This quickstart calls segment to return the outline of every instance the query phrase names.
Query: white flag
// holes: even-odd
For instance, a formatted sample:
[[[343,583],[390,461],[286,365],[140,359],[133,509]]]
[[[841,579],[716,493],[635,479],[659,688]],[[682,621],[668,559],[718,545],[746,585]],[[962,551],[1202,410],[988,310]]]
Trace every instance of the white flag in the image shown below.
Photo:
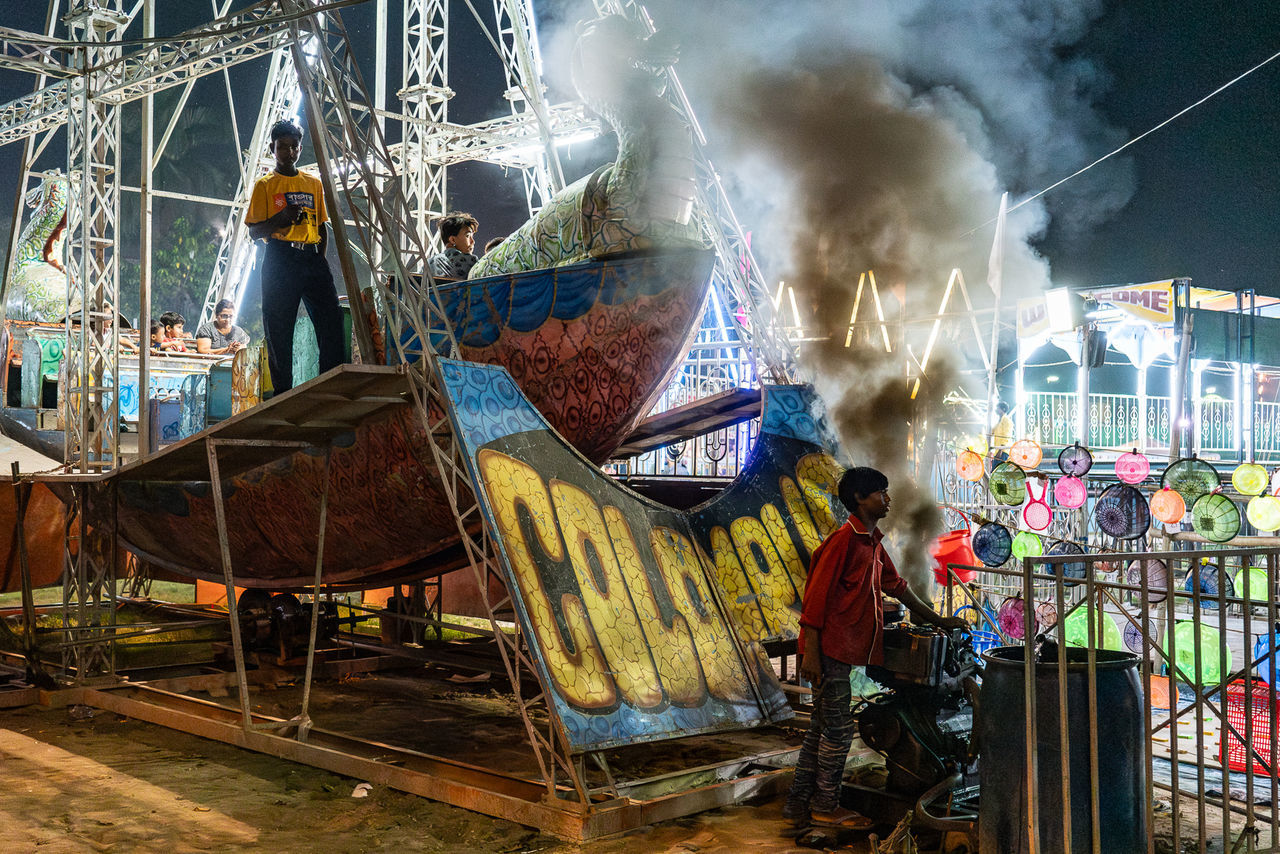
[[[997,297],[1001,296],[1002,288],[1004,243],[1005,226],[1007,214],[1008,192],[1002,194],[994,238],[989,260],[987,283]]]

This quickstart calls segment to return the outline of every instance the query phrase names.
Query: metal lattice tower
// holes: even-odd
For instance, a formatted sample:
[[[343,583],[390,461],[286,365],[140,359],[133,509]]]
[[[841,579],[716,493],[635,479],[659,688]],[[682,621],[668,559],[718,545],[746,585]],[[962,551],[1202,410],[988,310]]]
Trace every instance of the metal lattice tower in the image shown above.
[[[67,22],[72,38],[85,43],[76,49],[75,61],[83,73],[70,81],[68,120],[68,173],[72,176],[67,208],[68,301],[66,327],[70,345],[68,349],[65,462],[79,473],[109,469],[118,464],[119,378],[119,347],[117,319],[119,272],[117,237],[119,214],[120,120],[118,104],[98,95],[117,75],[120,47],[112,43],[130,22],[117,1],[107,9],[90,0],[83,0],[68,15]]]
[[[408,215],[415,231],[431,241],[430,222],[444,213],[447,202],[446,169],[437,162],[434,140],[430,138],[433,126],[448,122],[448,101],[456,94],[448,85],[448,0],[404,0],[403,86],[399,92],[406,118],[403,128],[403,165],[400,177]]]
[[[549,108],[545,98],[545,87],[542,82],[542,66],[531,0],[494,0],[494,10],[507,86],[504,96],[510,103],[512,118],[521,119],[533,118],[540,130],[542,145],[533,167],[521,170],[528,208],[531,214],[540,209],[553,194],[564,187],[564,179],[550,127]]]

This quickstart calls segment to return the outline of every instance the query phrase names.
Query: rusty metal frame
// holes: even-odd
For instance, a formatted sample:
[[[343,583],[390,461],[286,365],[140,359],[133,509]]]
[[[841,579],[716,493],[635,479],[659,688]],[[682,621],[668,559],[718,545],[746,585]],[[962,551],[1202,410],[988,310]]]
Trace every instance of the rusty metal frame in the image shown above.
[[[487,521],[482,513],[456,430],[452,402],[445,390],[438,355],[456,353],[457,343],[433,277],[429,274],[426,236],[412,228],[414,220],[396,174],[395,165],[338,12],[310,16],[293,24],[293,53],[321,175],[334,214],[332,221],[346,288],[353,305],[360,305],[360,287],[348,244],[355,242],[372,265],[373,282],[400,358],[406,366],[412,398],[429,440],[428,446],[455,519],[460,538],[482,594],[497,647],[508,676],[549,797],[554,796],[559,777],[567,778],[580,805],[588,804],[590,796],[544,684],[532,697],[523,695],[524,672],[537,673],[522,631],[509,634],[500,627],[497,612],[510,598],[509,592],[498,604],[488,600],[488,578],[503,579]],[[355,324],[362,352],[372,352],[371,331],[364,322]],[[287,6],[300,12],[313,7],[314,0],[286,0]],[[545,713],[548,731],[544,733],[534,720],[534,710]],[[351,221],[350,232],[340,210],[339,199]],[[373,189],[386,187],[381,197]]]
[[[308,442],[254,439],[250,440],[209,438],[205,443],[226,592],[233,652],[243,727],[246,731],[254,728],[250,704],[244,645],[242,639],[223,492],[217,453],[220,446],[251,445],[255,447],[275,447],[286,453],[315,446]],[[299,714],[289,721],[268,723],[269,728],[295,727],[299,740],[306,741],[311,725],[308,710],[314,666],[323,562],[333,444],[327,442],[324,446],[324,466],[323,485],[320,500],[312,610],[302,704]]]

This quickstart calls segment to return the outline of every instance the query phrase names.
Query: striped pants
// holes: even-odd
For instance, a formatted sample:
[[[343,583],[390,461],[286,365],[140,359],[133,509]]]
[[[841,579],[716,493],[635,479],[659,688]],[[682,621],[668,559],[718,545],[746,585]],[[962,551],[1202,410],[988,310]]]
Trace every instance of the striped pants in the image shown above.
[[[852,742],[855,724],[851,710],[850,665],[822,655],[823,680],[814,704],[814,711],[797,760],[794,779],[784,806],[784,816],[791,818],[805,817],[810,811],[829,812],[837,808],[846,759]]]

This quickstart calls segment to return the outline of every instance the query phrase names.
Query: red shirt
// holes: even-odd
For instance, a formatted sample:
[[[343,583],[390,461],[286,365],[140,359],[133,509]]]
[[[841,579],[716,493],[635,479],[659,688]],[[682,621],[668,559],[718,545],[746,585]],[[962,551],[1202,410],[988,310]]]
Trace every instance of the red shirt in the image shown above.
[[[809,627],[821,630],[821,652],[827,656],[851,665],[883,664],[883,629],[882,594],[897,595],[906,589],[907,583],[898,573],[882,544],[883,533],[878,529],[868,534],[858,519],[852,516],[822,542],[812,555],[802,607],[800,648],[803,649],[803,628]]]

